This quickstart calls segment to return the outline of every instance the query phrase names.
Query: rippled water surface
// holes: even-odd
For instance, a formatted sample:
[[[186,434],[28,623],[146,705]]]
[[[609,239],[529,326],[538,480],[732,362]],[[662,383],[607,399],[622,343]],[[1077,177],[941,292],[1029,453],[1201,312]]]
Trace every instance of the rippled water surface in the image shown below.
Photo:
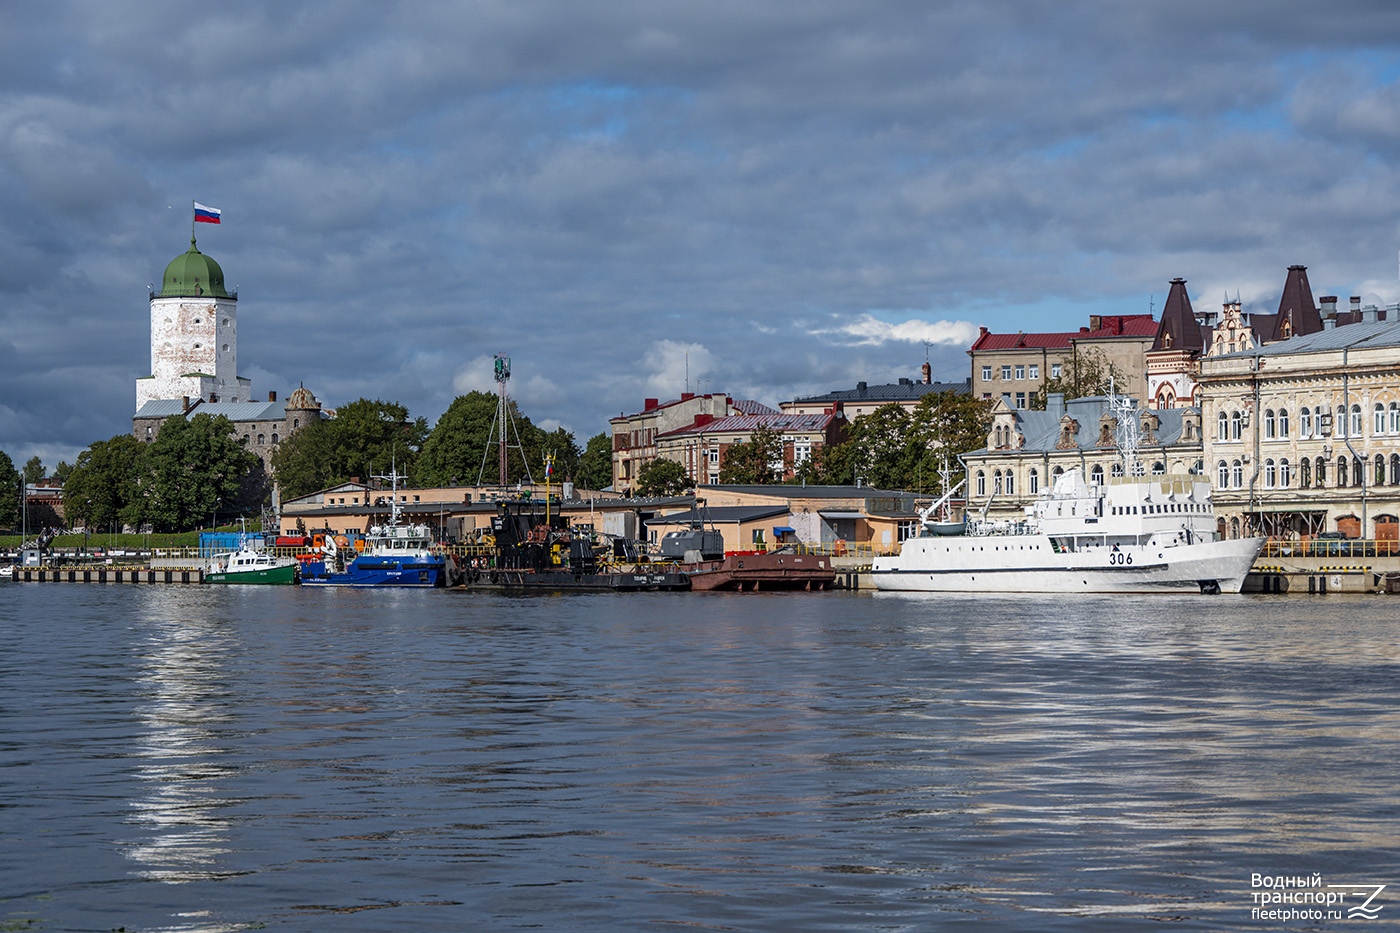
[[[1383,597],[1016,597],[658,594],[507,597],[446,592],[319,591],[290,588],[0,584],[0,930],[648,930],[1210,929],[1320,929],[1337,925],[1252,921],[1251,874],[1318,873],[1327,881],[1387,883],[1381,921],[1400,919],[1400,601]]]

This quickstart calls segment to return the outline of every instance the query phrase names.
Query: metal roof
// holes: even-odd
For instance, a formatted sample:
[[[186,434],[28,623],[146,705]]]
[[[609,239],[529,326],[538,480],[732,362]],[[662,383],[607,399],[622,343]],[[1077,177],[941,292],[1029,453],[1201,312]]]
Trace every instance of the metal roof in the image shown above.
[[[903,401],[916,401],[931,393],[949,391],[966,394],[971,392],[970,378],[961,382],[945,383],[924,383],[905,380],[900,383],[870,386],[860,382],[855,389],[835,390],[822,395],[812,396],[795,399],[794,404],[808,404],[839,401],[845,403],[868,401],[885,403]]]
[[[206,413],[212,416],[222,415],[233,421],[269,421],[285,419],[285,409],[281,403],[264,401],[254,402],[210,402],[206,401],[191,408],[188,415]],[[161,399],[148,401],[135,413],[134,418],[162,418],[184,414],[184,399]]]
[[[715,523],[724,523],[754,521],[789,514],[790,510],[787,506],[727,506],[674,513],[649,519],[646,522],[648,526],[665,524],[669,525],[680,524],[689,525],[702,522]]]

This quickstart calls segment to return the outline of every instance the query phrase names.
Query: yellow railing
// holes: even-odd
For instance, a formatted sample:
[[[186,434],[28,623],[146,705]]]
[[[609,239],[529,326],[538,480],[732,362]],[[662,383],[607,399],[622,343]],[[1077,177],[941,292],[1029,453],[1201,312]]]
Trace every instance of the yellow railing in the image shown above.
[[[1299,541],[1283,539],[1269,539],[1260,554],[1260,558],[1316,557],[1330,557],[1353,558],[1400,555],[1400,542],[1393,540],[1314,538],[1308,541]]]

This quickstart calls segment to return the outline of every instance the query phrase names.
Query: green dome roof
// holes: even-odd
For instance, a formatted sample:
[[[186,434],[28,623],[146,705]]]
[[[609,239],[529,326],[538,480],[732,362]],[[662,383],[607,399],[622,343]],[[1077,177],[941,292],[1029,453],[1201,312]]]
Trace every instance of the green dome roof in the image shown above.
[[[192,236],[189,250],[171,261],[165,270],[161,289],[157,297],[201,297],[232,298],[225,290],[223,271],[215,260],[199,252]]]

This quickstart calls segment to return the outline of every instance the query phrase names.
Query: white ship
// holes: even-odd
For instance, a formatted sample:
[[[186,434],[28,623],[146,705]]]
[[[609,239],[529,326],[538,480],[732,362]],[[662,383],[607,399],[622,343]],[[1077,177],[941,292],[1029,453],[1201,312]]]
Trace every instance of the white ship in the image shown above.
[[[954,592],[1108,593],[1198,590],[1203,593],[1238,592],[1264,543],[1265,538],[1218,539],[1209,481],[1197,475],[1144,476],[1136,457],[1135,434],[1117,437],[1125,469],[1102,485],[1088,483],[1079,467],[1057,476],[1052,488],[1027,508],[1023,521],[968,521],[961,535],[938,534],[930,516],[947,497],[920,513],[920,534],[904,541],[899,555],[875,559],[871,573],[876,588],[883,590]],[[1129,401],[1124,400],[1119,425],[1134,424]]]

